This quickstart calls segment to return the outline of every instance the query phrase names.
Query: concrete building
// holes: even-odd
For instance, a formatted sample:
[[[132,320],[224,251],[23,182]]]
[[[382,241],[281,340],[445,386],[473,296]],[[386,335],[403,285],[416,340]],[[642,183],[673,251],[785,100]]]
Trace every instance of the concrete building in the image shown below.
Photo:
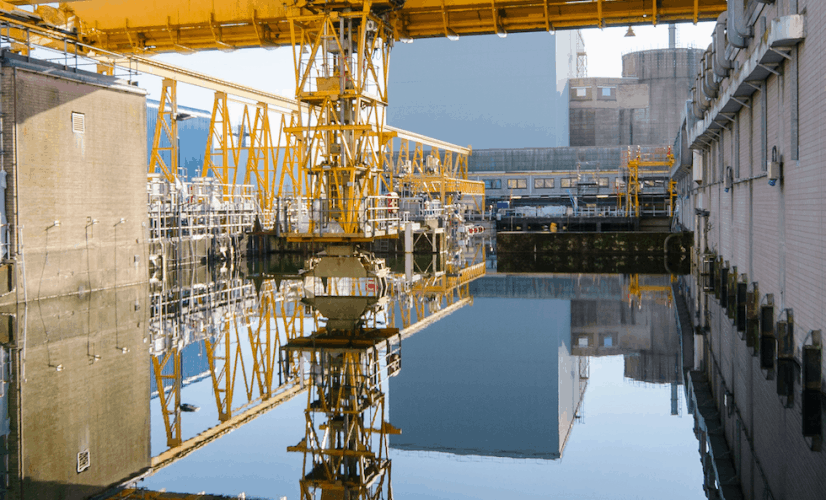
[[[597,205],[616,206],[615,193],[622,183],[622,171],[629,155],[635,155],[639,145],[643,157],[664,157],[675,133],[679,130],[680,116],[701,58],[702,50],[676,47],[630,53],[623,56],[623,73],[621,78],[569,78],[566,87],[568,103],[568,125],[571,147],[551,147],[476,149],[469,159],[468,170],[472,179],[486,181],[486,197],[492,200],[509,199],[514,205],[573,204],[572,197],[591,197],[580,201]],[[641,193],[651,192],[654,205],[660,205],[667,193],[669,172],[662,170],[648,173]],[[575,59],[572,55],[569,59],[569,69]],[[583,192],[581,188],[584,184],[590,188]],[[567,45],[576,47],[569,39]]]
[[[695,260],[699,274],[704,253],[718,258],[718,268],[727,268],[753,291],[764,306],[772,295],[775,319],[767,324],[772,329],[791,312],[794,324],[786,361],[798,371],[805,367],[801,353],[814,342],[812,333],[826,326],[826,226],[823,218],[826,208],[823,187],[826,183],[823,155],[826,139],[821,128],[824,111],[822,76],[826,70],[826,28],[821,21],[826,13],[826,3],[810,0],[791,0],[766,3],[753,0],[746,2],[729,2],[729,12],[719,18],[713,43],[696,78],[676,143],[681,155],[672,175],[678,181],[683,225],[695,232]],[[715,298],[704,294],[696,282],[691,287],[695,327],[711,330],[704,346],[704,357],[692,367],[706,377],[727,445],[733,450],[732,466],[744,498],[820,498],[825,489],[823,453],[811,453],[812,436],[823,435],[822,389],[812,389],[813,403],[805,409],[799,372],[793,378],[792,400],[778,394],[778,375],[760,367],[780,362],[769,341],[755,353]],[[821,382],[824,364],[822,359],[810,363]],[[803,436],[804,418],[816,427]]]
[[[668,275],[637,275],[640,296],[630,294],[631,277],[627,275],[524,275],[490,274],[471,283],[469,291],[476,299],[497,297],[519,299],[554,299],[570,301],[570,336],[571,354],[581,357],[619,355],[625,356],[625,376],[634,380],[653,383],[672,383],[680,380],[676,362],[680,353],[680,340],[674,320],[674,310],[671,304],[669,279]]]
[[[109,77],[83,71],[68,71],[61,65],[27,59],[4,51],[1,60],[0,103],[4,117],[2,129],[2,168],[6,180],[4,215],[7,220],[7,277],[3,291],[14,290],[0,297],[0,302],[9,303],[139,283],[146,280],[145,227],[146,219],[146,112],[144,91]]]
[[[706,480],[704,487],[709,493],[709,498],[738,498],[753,500],[766,498],[804,500],[821,499],[826,488],[826,453],[812,450],[812,439],[803,435],[801,386],[797,375],[792,378],[792,399],[780,395],[778,389],[779,373],[771,379],[768,371],[761,367],[761,357],[741,338],[741,334],[728,318],[726,311],[713,296],[708,296],[709,323],[705,335],[695,335],[695,356],[690,378],[688,399],[696,421],[695,434],[700,442],[699,450]],[[696,291],[696,281],[689,279],[690,287]]]
[[[622,59],[622,78],[574,78],[569,81],[569,122],[571,146],[591,146],[664,145],[672,143],[675,132],[679,129],[680,115],[692,85],[703,51],[689,48],[669,48],[635,52],[624,55]]]
[[[493,35],[464,37],[455,42],[443,38],[417,40],[411,44],[398,44],[391,53],[389,106],[387,110],[387,124],[461,145],[471,144],[475,149],[567,146],[567,97],[555,87],[557,68],[555,50],[555,35],[540,33],[510,33],[505,40]]]

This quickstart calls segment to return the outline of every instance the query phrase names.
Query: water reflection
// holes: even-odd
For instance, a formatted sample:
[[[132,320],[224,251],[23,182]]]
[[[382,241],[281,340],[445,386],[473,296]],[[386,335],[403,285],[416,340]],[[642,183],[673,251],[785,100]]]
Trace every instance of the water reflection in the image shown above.
[[[824,406],[820,389],[813,391],[800,383],[806,380],[806,350],[817,352],[817,384],[821,383],[819,349],[811,346],[820,332],[811,332],[803,346],[784,352],[783,336],[793,328],[793,313],[789,310],[777,311],[770,298],[761,296],[754,283],[727,283],[717,275],[713,281],[704,276],[686,276],[679,279],[687,300],[681,305],[680,322],[685,348],[685,366],[688,377],[689,403],[692,407],[704,478],[703,487],[708,498],[791,499],[821,499],[826,491],[826,456],[820,451]],[[815,403],[809,407],[805,400],[813,394]]]
[[[542,470],[548,484],[534,486],[545,493],[551,483],[576,496],[572,483],[598,488],[581,480],[565,483],[586,462],[617,461],[610,443],[650,424],[649,414],[683,415],[683,369],[703,353],[676,325],[677,285],[670,276],[573,274],[498,274],[486,268],[485,252],[479,247],[467,247],[452,253],[384,259],[359,251],[274,269],[262,262],[161,268],[151,284],[36,303],[7,312],[0,324],[6,340],[2,354],[4,420],[0,421],[7,453],[5,497],[14,498],[79,498],[116,493],[114,485],[160,488],[158,478],[186,478],[194,469],[172,467],[199,458],[190,454],[278,408],[293,424],[263,430],[289,442],[261,450],[238,448],[212,461],[245,463],[242,457],[255,452],[265,462],[283,454],[284,471],[238,476],[242,486],[214,491],[225,495],[255,488],[277,498],[385,498],[422,495],[412,479],[428,466],[418,455],[494,461],[517,476],[528,470],[522,461],[567,464],[554,473]],[[602,372],[616,360],[622,367],[613,375],[621,386],[594,385],[593,367]],[[657,395],[647,410],[624,407],[637,387]],[[621,447],[665,451],[641,437]],[[663,478],[675,482],[682,462],[674,461]],[[179,491],[211,491],[208,481],[194,486],[169,488]],[[694,455],[687,459],[695,467],[685,477],[694,478],[702,470]],[[454,470],[438,457],[439,469]],[[698,425],[698,437],[712,427]],[[690,480],[699,492],[703,479]]]
[[[147,341],[148,296],[146,287],[139,286],[97,293],[83,293],[73,297],[39,301],[29,306],[21,305],[2,316],[5,337],[2,351],[4,459],[3,498],[85,498],[148,468],[151,460],[149,445],[150,428],[149,381],[146,353]]]
[[[671,308],[671,289],[668,276],[574,275],[527,275],[493,274],[474,281],[468,288],[476,303],[472,313],[453,316],[428,329],[431,342],[417,337],[404,345],[404,370],[391,382],[392,416],[405,432],[391,438],[391,444],[398,449],[436,451],[460,455],[546,459],[560,459],[576,422],[584,419],[583,398],[588,385],[591,357],[621,354],[625,357],[625,377],[643,382],[674,384],[675,392],[680,381],[677,362],[680,346]]]

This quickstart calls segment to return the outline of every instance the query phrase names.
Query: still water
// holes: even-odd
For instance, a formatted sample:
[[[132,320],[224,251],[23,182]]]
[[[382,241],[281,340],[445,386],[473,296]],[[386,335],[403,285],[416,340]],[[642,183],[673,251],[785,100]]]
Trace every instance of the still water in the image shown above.
[[[146,490],[254,498],[342,498],[346,489],[352,498],[672,498],[699,499],[718,486],[708,475],[692,402],[686,387],[686,361],[697,356],[676,323],[679,280],[667,275],[499,274],[479,247],[454,254],[372,262],[366,277],[334,279],[267,269],[266,262],[180,267],[148,285],[36,303],[17,311],[3,355],[3,429],[6,447],[5,498],[106,498],[117,484]]]

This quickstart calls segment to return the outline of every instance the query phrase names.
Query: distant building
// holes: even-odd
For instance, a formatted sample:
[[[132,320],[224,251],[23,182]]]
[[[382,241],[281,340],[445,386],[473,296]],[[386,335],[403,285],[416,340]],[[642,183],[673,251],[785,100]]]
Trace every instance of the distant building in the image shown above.
[[[390,421],[402,430],[402,434],[390,436],[391,447],[398,449],[493,457],[556,459],[561,457],[577,416],[587,383],[587,361],[571,355],[570,336],[570,302],[565,300],[531,299],[508,300],[479,298],[474,305],[459,310],[404,341],[402,360],[403,368],[396,377],[390,378]],[[514,328],[514,318],[519,318],[519,328]]]
[[[567,204],[572,197],[578,197],[581,202],[602,205],[616,205],[614,195],[623,182],[622,168],[629,152],[636,155],[636,146],[642,146],[642,156],[664,156],[679,127],[680,117],[701,60],[702,50],[685,48],[670,48],[629,53],[623,56],[623,73],[621,78],[568,78],[566,86],[570,147],[550,147],[475,149],[469,160],[470,179],[485,181],[486,195],[490,200],[509,199],[518,205]],[[669,171],[648,173],[642,188],[643,195],[647,189],[661,198],[666,195]],[[568,53],[576,47],[575,36],[564,39]],[[567,70],[571,71],[575,55],[569,54]]]
[[[569,80],[569,121],[571,146],[597,146],[662,145],[670,144],[679,128],[681,114],[702,58],[703,51],[699,49],[683,48],[673,48],[635,52],[624,55],[622,78],[574,78]]]
[[[502,40],[494,35],[461,37],[457,42],[445,39],[422,39],[410,44],[397,44],[392,53],[389,74],[389,104],[387,110],[387,124],[464,146],[470,144],[475,149],[567,146],[567,99],[564,89],[556,88],[557,74],[555,35],[544,33],[515,33]]]

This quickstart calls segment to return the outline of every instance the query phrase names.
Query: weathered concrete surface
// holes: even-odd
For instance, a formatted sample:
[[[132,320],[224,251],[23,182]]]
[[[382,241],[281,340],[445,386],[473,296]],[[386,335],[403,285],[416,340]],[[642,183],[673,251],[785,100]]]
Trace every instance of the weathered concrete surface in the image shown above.
[[[688,254],[693,242],[693,233],[614,232],[594,233],[551,233],[502,232],[497,234],[497,253],[526,253],[542,255],[562,254],[640,255]],[[665,253],[666,242],[669,245]]]
[[[0,105],[4,119],[2,123],[4,160],[3,168],[8,172],[5,208],[10,226],[10,256],[15,261],[16,291],[1,298],[0,303],[38,299],[147,281],[146,260],[146,111],[144,90],[114,85],[105,77],[86,72],[70,73],[53,64],[30,62],[4,52],[0,65]],[[82,115],[83,127],[78,126]]]
[[[623,78],[575,78],[570,81],[569,121],[571,146],[595,146],[656,145],[671,144],[680,124],[680,117],[701,60],[703,50],[687,48],[642,50],[623,55]]]

